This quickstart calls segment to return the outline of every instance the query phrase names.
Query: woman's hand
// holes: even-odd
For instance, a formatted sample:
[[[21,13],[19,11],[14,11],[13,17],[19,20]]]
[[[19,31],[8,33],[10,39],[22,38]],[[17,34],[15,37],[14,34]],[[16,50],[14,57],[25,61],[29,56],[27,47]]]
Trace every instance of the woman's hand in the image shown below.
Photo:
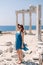
[[[24,48],[24,45],[22,43],[22,48]]]

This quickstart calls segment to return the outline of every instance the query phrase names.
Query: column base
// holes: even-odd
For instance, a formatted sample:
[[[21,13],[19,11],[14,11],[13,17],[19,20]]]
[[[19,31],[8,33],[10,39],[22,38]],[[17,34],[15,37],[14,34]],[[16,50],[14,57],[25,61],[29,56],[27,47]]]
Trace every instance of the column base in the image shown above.
[[[39,46],[40,45],[43,45],[43,42],[42,41],[38,41]]]
[[[38,48],[43,48],[43,41],[41,40],[37,40]]]
[[[36,40],[38,44],[39,44],[43,43],[43,41],[42,40],[37,38]]]

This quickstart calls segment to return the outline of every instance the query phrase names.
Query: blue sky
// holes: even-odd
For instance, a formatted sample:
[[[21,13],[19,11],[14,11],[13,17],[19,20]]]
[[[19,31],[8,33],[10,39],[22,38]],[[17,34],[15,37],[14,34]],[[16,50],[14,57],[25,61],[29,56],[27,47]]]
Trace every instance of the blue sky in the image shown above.
[[[43,24],[43,4],[43,0],[0,0],[0,25],[16,25],[16,16],[15,12],[16,10],[29,9],[29,6],[30,4],[36,6],[39,4],[41,4],[42,6],[42,13],[41,24]],[[29,14],[25,14],[25,25],[29,25]],[[32,14],[32,25],[35,25],[36,23],[36,14]],[[18,19],[19,23],[23,22],[22,21],[22,14],[17,15],[19,16]]]

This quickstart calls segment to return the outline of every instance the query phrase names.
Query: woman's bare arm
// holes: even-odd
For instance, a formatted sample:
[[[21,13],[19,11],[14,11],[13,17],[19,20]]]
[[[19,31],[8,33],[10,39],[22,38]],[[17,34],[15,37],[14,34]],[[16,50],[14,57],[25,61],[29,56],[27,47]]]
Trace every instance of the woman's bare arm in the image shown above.
[[[23,49],[24,38],[24,32],[22,32],[22,47]]]

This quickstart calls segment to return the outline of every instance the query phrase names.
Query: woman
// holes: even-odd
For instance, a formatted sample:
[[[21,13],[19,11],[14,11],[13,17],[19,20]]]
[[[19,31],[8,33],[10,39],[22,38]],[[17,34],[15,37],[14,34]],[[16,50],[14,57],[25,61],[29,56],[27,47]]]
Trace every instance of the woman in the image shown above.
[[[22,29],[20,25],[18,24],[17,26],[18,30],[17,28],[16,39],[16,48],[19,60],[18,61],[19,65],[22,61],[22,38],[21,31]]]

